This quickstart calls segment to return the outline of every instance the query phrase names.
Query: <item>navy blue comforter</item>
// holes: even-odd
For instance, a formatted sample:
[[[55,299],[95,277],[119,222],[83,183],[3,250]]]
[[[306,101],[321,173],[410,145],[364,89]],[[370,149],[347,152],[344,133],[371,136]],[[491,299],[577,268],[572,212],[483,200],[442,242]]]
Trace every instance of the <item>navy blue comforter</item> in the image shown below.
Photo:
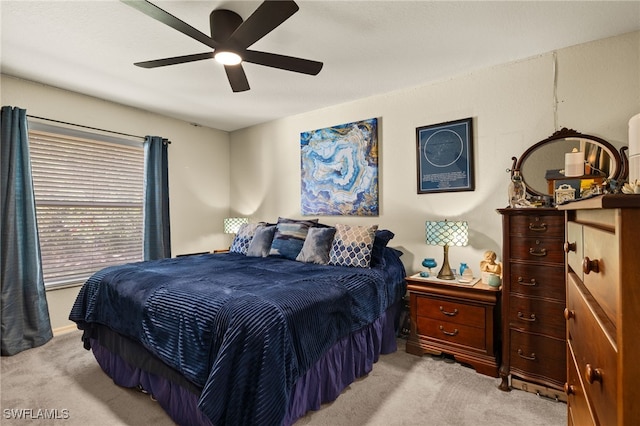
[[[387,248],[384,255],[386,265],[368,269],[309,264],[274,257],[258,258],[231,253],[193,256],[130,264],[106,268],[92,276],[82,287],[70,315],[80,329],[87,329],[94,323],[99,323],[138,342],[201,389],[199,407],[215,425],[232,424],[278,425],[283,421],[292,384],[336,341],[372,322],[405,294],[404,271],[397,251]]]

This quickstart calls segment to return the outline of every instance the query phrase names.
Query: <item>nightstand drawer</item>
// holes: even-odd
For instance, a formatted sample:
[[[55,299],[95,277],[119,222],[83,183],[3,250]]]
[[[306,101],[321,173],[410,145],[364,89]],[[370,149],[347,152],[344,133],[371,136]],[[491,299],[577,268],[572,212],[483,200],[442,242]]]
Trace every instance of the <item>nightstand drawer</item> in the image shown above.
[[[510,284],[511,292],[529,296],[535,296],[555,299],[564,302],[566,289],[564,284],[565,278],[564,266],[560,265],[556,266],[545,266],[514,263],[510,263]]]
[[[472,347],[476,349],[486,349],[485,331],[474,327],[470,327],[462,324],[435,320],[423,317],[418,317],[417,322],[417,330],[418,334],[427,336],[444,341],[460,345]]]
[[[417,296],[417,316],[420,317],[430,318],[439,321],[445,321],[457,324],[463,324],[470,327],[485,328],[485,309],[482,307],[469,305],[462,303],[427,297]]]
[[[512,294],[510,297],[509,310],[509,322],[511,327],[522,330],[545,334],[560,339],[564,339],[566,331],[564,314],[565,303],[517,296]]]

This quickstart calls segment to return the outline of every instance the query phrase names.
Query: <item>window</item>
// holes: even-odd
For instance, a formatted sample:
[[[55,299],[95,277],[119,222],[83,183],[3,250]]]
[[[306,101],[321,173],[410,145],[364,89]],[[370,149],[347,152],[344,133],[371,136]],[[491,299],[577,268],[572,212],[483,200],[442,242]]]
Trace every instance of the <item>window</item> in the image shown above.
[[[144,153],[142,143],[133,141],[49,126],[34,126],[30,123],[29,137],[36,208],[45,284],[48,288],[81,283],[103,267],[143,260],[143,205]]]

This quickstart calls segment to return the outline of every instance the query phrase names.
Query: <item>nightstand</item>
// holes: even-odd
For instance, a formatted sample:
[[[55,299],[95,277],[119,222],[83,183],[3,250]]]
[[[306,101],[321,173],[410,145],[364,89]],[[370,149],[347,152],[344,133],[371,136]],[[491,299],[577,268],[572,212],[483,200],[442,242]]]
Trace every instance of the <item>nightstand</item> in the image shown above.
[[[451,355],[459,362],[471,365],[479,373],[498,378],[500,356],[500,288],[490,287],[479,280],[473,285],[463,284],[456,281],[441,280],[434,277],[422,278],[417,274],[407,278],[411,324],[409,337],[406,344],[406,352],[417,355],[445,353]]]

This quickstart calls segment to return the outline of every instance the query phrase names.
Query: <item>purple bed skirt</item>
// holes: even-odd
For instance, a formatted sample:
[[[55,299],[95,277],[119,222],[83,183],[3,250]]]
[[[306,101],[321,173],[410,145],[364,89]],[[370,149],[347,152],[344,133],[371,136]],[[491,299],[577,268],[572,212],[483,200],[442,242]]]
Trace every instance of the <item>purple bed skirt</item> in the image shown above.
[[[346,387],[356,379],[369,373],[381,354],[393,353],[397,350],[395,334],[397,314],[401,305],[397,303],[388,309],[383,315],[370,325],[340,340],[325,353],[293,386],[284,425],[291,425],[310,410],[318,410],[322,404],[334,401]],[[91,339],[91,347],[94,355],[100,366],[113,380],[117,385],[132,388],[142,388],[152,396],[178,425],[211,425],[210,420],[198,409],[198,395],[157,374],[150,373],[141,368],[132,366],[117,354],[113,353],[103,346],[95,339]]]

